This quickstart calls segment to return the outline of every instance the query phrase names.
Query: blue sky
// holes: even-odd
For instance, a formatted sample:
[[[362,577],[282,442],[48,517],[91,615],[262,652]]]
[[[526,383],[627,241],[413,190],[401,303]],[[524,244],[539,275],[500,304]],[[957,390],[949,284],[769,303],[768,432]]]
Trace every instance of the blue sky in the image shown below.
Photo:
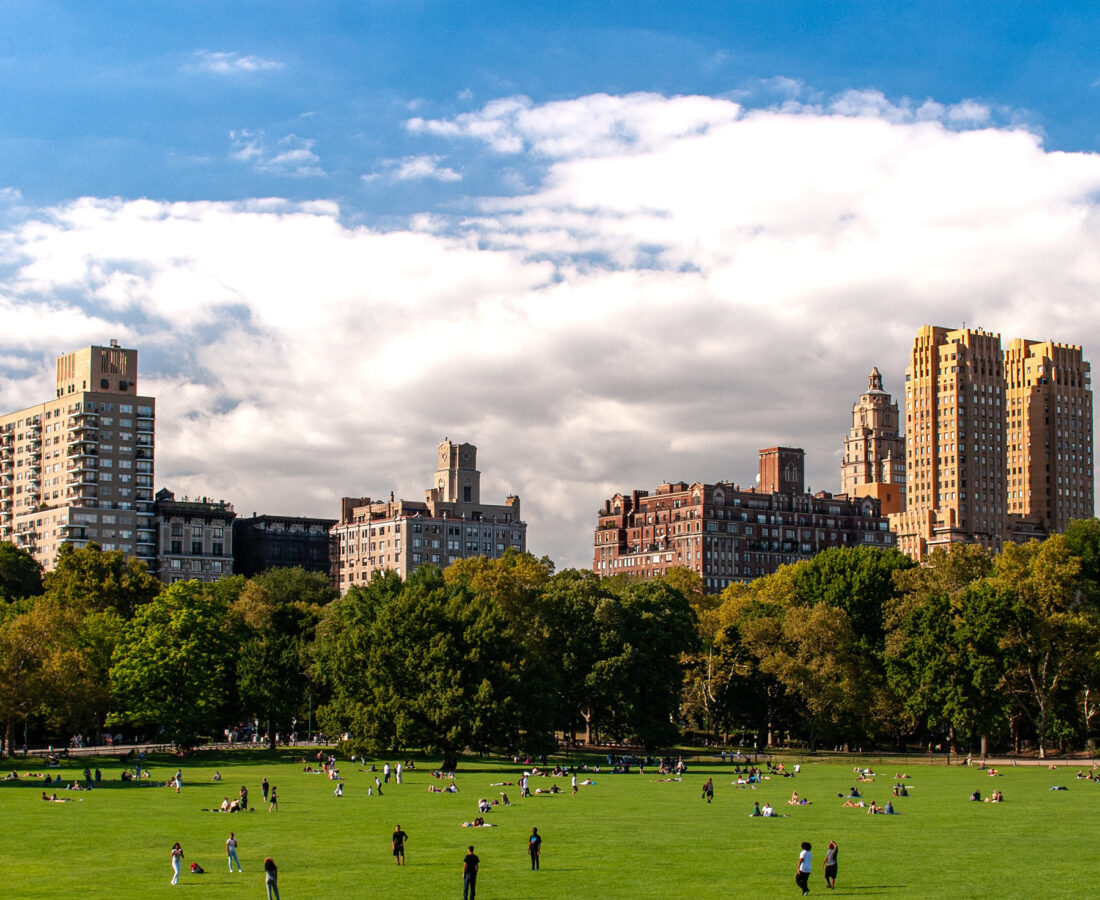
[[[434,118],[458,114],[496,97],[522,94],[539,103],[599,92],[728,95],[764,105],[776,99],[761,83],[774,78],[800,80],[809,91],[829,95],[852,89],[877,89],[892,99],[976,100],[1016,116],[1042,132],[1048,149],[1095,151],[1099,140],[1100,19],[1087,4],[1024,3],[736,2],[657,3],[381,2],[347,3],[6,3],[0,167],[30,202],[51,203],[86,194],[179,200],[232,199],[271,194],[299,199],[328,196],[370,218],[446,198],[446,191],[388,191],[359,182],[376,162],[436,149],[403,131],[411,109]],[[236,164],[230,155],[233,132],[262,132],[273,142],[292,134],[311,145],[324,173],[287,182],[287,171],[259,172]]]
[[[575,566],[587,564],[594,509],[612,492],[678,479],[753,481],[756,448],[782,443],[807,447],[811,485],[836,490],[848,408],[877,364],[889,390],[900,391],[909,341],[921,323],[981,325],[1004,334],[1098,345],[1100,174],[1100,19],[1088,3],[744,2],[692,3],[2,3],[0,75],[0,404],[11,409],[46,395],[53,356],[112,336],[140,349],[144,385],[162,396],[157,485],[234,500],[240,509],[335,515],[340,495],[417,495],[428,484],[435,443],[445,435],[480,445],[486,495],[521,494],[534,550]]]

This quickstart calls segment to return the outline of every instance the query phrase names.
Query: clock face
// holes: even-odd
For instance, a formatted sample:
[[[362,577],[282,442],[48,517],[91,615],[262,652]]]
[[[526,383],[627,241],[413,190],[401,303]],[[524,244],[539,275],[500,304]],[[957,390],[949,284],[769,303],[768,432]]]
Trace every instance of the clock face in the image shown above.
[[[463,460],[468,462],[471,458],[471,454],[469,450],[465,450],[462,455]]]

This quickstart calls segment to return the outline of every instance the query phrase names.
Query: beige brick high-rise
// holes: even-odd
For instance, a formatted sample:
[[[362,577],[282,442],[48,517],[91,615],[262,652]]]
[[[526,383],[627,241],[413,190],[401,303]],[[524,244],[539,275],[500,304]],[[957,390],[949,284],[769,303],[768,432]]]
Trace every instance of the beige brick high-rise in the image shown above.
[[[1003,353],[999,335],[981,330],[923,326],[915,339],[906,376],[907,510],[889,517],[901,551],[922,560],[933,548],[959,542],[979,543],[996,551],[1005,542],[1061,531],[1071,519],[1093,515],[1092,422],[1088,364],[1083,361],[1080,347],[1015,339]]]
[[[1083,360],[1081,346],[1013,339],[1004,353],[1007,394],[1007,465],[1008,511],[1010,516],[1031,519],[1046,533],[1061,532],[1071,520],[1094,515],[1092,394],[1089,364]]]
[[[46,568],[52,568],[59,548],[66,543],[80,546],[94,540],[108,550],[118,550],[151,562],[156,552],[152,520],[155,434],[155,400],[137,393],[137,350],[120,348],[114,340],[108,347],[91,346],[57,358],[55,398],[0,417],[0,540],[9,540],[32,553]]]

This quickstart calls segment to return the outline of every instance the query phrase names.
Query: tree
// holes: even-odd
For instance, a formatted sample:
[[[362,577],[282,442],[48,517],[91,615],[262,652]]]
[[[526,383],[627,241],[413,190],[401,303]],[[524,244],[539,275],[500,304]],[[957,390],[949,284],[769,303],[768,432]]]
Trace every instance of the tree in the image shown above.
[[[172,584],[163,593],[141,606],[126,627],[114,651],[110,680],[116,706],[108,721],[112,724],[129,724],[163,729],[173,741],[186,746],[204,732],[213,733],[230,695],[230,675],[236,644],[231,625],[228,603],[215,586],[189,581]]]
[[[403,582],[393,570],[376,571],[366,585],[354,585],[341,597],[325,607],[315,631],[315,639],[310,648],[311,661],[309,671],[314,681],[330,698],[318,710],[318,720],[323,730],[335,735],[355,730],[354,723],[365,720],[365,709],[371,701],[371,687],[364,675],[368,668],[376,620],[382,608],[401,594]]]
[[[1055,535],[1044,541],[1006,547],[996,561],[994,580],[1012,600],[1003,641],[1009,662],[1009,686],[1020,702],[1020,708],[1035,729],[1040,758],[1045,757],[1050,737],[1062,741],[1074,732],[1074,698],[1094,669],[1100,638],[1100,612],[1088,593],[1081,590],[1081,561],[1063,535]]]
[[[163,587],[160,581],[150,574],[144,562],[124,555],[121,551],[105,551],[94,541],[78,549],[69,544],[63,544],[59,550],[54,569],[47,573],[44,579],[44,592],[64,604],[84,611],[113,609],[126,619],[132,617],[139,608],[159,594]]]
[[[620,587],[618,596],[604,597],[597,606],[595,617],[599,630],[602,652],[589,677],[591,683],[600,685],[610,702],[604,714],[612,733],[636,738],[649,749],[671,742],[679,732],[680,702],[685,669],[684,656],[697,648],[696,616],[684,595],[665,581],[629,583]]]
[[[335,598],[336,593],[325,575],[296,567],[269,570],[248,580],[232,605],[232,610],[246,626],[236,662],[239,694],[245,709],[263,719],[267,726],[269,748],[275,749],[277,730],[289,730],[304,701],[308,687],[306,668],[309,662],[308,649],[324,606]]]
[[[412,574],[399,595],[380,609],[374,626],[364,678],[371,688],[370,700],[362,706],[363,716],[353,724],[353,735],[375,749],[414,745],[441,749],[445,768],[455,767],[458,752],[467,745],[478,751],[513,747],[527,729],[523,651],[511,635],[503,613],[488,596],[472,593],[461,583],[446,584],[438,569],[423,566]]]
[[[30,553],[7,541],[0,541],[0,601],[9,602],[22,598],[37,596],[42,593],[42,567]]]
[[[845,610],[821,602],[811,606],[791,606],[784,611],[778,634],[772,629],[751,631],[748,638],[751,648],[760,661],[761,670],[775,676],[789,692],[800,699],[808,729],[810,748],[815,749],[817,739],[828,736],[853,736],[865,734],[873,687],[873,672],[868,672],[865,655],[860,649],[850,618]]]
[[[923,729],[934,733],[945,730],[953,750],[961,733],[967,739],[981,738],[984,750],[991,732],[1003,718],[1006,704],[1003,688],[1003,654],[999,644],[1004,624],[1001,612],[1003,596],[984,585],[994,563],[991,553],[979,545],[960,544],[950,550],[935,549],[924,566],[899,571],[895,578],[898,595],[887,607],[886,677],[903,713]]]
[[[794,585],[803,605],[815,605],[820,602],[846,611],[855,634],[868,650],[878,653],[883,649],[884,635],[883,610],[893,596],[895,574],[914,568],[915,563],[896,549],[885,550],[868,547],[829,548],[791,568]]]

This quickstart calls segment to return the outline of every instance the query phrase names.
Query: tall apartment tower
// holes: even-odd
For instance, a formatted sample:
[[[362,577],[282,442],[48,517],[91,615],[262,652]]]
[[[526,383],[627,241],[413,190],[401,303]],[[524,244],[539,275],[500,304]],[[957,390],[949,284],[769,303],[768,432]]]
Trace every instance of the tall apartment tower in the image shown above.
[[[32,553],[46,568],[52,568],[60,547],[67,542],[79,546],[94,540],[106,550],[118,550],[152,563],[156,552],[153,506],[155,399],[137,394],[137,350],[122,348],[113,340],[108,347],[92,346],[58,357],[56,364],[56,390],[54,399],[0,417],[0,540],[9,540]]]
[[[906,374],[906,417],[907,509],[890,517],[901,550],[919,561],[936,547],[958,542],[978,543],[999,550],[1006,532],[1005,380],[999,335],[971,329],[949,330],[941,327],[922,326],[915,340]]]
[[[924,325],[916,336],[906,377],[907,510],[890,517],[900,550],[919,560],[934,548],[957,542],[975,542],[997,550],[1005,540],[1022,540],[1062,531],[1071,519],[1093,515],[1092,404],[1089,367],[1079,346],[1014,339],[1002,353],[999,335],[977,330],[953,330]]]
[[[1089,364],[1083,360],[1081,346],[1013,339],[1004,353],[1007,407],[1007,464],[1008,512],[1011,518],[1029,520],[1046,533],[1061,532],[1072,519],[1091,517],[1094,513],[1092,396]]]
[[[883,515],[905,511],[906,469],[905,440],[899,432],[899,412],[897,403],[883,388],[882,376],[876,366],[870,374],[867,388],[852,407],[852,426],[845,440],[842,467],[842,493],[852,497],[870,496],[880,500]]]

